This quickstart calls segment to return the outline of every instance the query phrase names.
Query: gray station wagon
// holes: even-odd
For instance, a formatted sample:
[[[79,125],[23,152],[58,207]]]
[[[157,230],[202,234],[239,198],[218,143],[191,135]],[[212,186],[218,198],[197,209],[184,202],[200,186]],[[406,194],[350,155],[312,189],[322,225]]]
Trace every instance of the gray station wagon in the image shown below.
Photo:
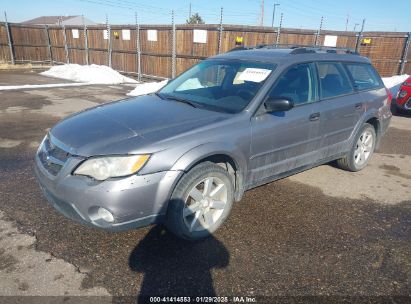
[[[388,125],[391,117],[389,96],[378,74],[367,59],[351,52],[319,48],[277,48],[266,46],[233,51],[204,60],[171,81],[156,93],[105,104],[68,117],[52,128],[41,143],[35,158],[35,171],[44,194],[54,207],[69,218],[88,225],[116,231],[140,227],[155,223],[163,223],[174,233],[184,239],[197,240],[208,236],[221,226],[229,214],[234,201],[240,201],[246,190],[334,160],[343,170],[358,171],[366,166]]]

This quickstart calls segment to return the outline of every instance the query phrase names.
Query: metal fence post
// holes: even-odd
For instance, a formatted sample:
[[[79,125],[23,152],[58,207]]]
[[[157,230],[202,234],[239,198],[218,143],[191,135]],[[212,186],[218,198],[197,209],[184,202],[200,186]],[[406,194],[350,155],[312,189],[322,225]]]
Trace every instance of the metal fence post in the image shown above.
[[[172,10],[172,77],[173,79],[176,75],[176,29],[174,17],[174,10]]]
[[[64,41],[64,45],[66,58],[66,63],[69,64],[70,62],[68,49],[67,40],[66,29],[64,24],[62,22],[62,28]]]
[[[137,67],[137,79],[140,83],[141,81],[141,57],[140,38],[140,26],[139,26],[137,13],[135,13],[136,32],[136,41],[137,59],[137,63],[136,61]]]
[[[315,38],[314,46],[317,46],[319,43],[320,34],[322,29],[323,21],[323,17],[321,17],[320,26],[318,30],[317,31]]]
[[[111,32],[111,27],[112,26],[108,25],[108,30],[107,28],[108,34],[108,46],[109,44],[108,49],[108,66],[111,67],[112,67],[112,49]]]
[[[108,38],[108,66],[111,67],[112,67],[112,51],[111,34],[111,26],[109,25],[107,26]]]
[[[14,66],[15,62],[13,47],[9,25],[7,20],[7,16],[6,12],[4,12],[5,18],[5,26],[7,34],[8,43],[10,54],[11,62]]]
[[[223,7],[221,7],[220,14],[220,23],[219,28],[218,45],[218,54],[222,53],[221,52],[222,43],[223,27],[222,23],[223,21]]]
[[[282,25],[283,19],[283,13],[281,13],[280,18],[280,22],[277,32],[277,34],[275,46],[279,46],[278,45],[280,41],[280,37]]]
[[[408,57],[409,49],[411,38],[411,33],[410,31],[407,35],[407,38],[405,43],[403,52],[402,56],[400,69],[399,74],[401,75],[404,73],[405,65],[407,62]]]
[[[53,65],[53,58],[52,54],[51,43],[50,38],[48,25],[45,25],[45,30],[46,40],[48,48],[48,52],[50,64]]]
[[[85,54],[86,64],[89,65],[89,57],[88,40],[88,31],[87,26],[88,25],[84,24],[83,33],[84,31],[84,37],[85,41],[84,39],[85,47]]]
[[[363,34],[363,32],[365,24],[365,19],[363,19],[362,24],[362,26],[360,32],[358,33],[355,49],[356,52],[358,53],[359,48]]]

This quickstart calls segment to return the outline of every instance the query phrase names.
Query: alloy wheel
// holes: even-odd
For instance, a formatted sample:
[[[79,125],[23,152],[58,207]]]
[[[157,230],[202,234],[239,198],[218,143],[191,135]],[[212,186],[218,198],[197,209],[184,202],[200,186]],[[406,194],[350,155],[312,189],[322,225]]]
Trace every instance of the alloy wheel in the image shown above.
[[[195,185],[188,193],[183,210],[183,215],[184,221],[190,231],[199,231],[206,230],[213,226],[221,217],[226,206],[227,202],[227,187],[222,180],[216,177],[207,177]]]
[[[368,160],[372,152],[373,147],[374,143],[374,139],[373,134],[369,130],[365,130],[358,139],[354,153],[354,161],[357,166],[361,166],[365,164]]]

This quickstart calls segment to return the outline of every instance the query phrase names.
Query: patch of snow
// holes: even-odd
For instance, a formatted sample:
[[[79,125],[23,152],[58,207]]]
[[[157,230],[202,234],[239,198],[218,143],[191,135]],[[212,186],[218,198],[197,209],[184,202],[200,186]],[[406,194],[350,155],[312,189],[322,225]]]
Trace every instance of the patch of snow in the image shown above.
[[[58,84],[49,84],[35,85],[31,85],[25,84],[27,85],[6,86],[0,86],[0,91],[7,90],[17,90],[22,89],[20,90],[29,89],[36,89],[49,88],[62,87],[81,86],[91,85],[91,83],[62,83]]]
[[[409,76],[410,75],[404,74],[402,75],[397,75],[390,77],[383,77],[382,79],[384,83],[385,86],[390,90],[394,97],[396,96],[401,85]]]
[[[90,65],[68,64],[63,65],[54,66],[48,70],[39,74],[46,76],[74,81],[77,82],[81,82],[91,84],[110,84],[133,83],[138,83],[137,81],[131,78],[124,76],[118,72],[107,66],[101,65],[96,65],[94,64]]]
[[[132,91],[127,94],[129,96],[136,96],[145,95],[151,93],[153,93],[159,90],[167,84],[169,80],[167,79],[160,82],[150,82],[146,83],[138,84],[137,85]]]

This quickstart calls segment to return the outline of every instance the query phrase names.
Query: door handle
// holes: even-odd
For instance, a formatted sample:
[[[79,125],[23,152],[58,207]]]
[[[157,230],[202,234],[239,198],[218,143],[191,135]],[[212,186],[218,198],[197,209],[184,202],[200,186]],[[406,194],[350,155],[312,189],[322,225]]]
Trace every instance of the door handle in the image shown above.
[[[318,112],[316,113],[314,113],[309,116],[309,120],[311,121],[315,121],[319,120],[320,116],[320,113]]]
[[[355,109],[358,110],[362,109],[363,106],[362,103],[358,103],[356,104],[355,105]]]

